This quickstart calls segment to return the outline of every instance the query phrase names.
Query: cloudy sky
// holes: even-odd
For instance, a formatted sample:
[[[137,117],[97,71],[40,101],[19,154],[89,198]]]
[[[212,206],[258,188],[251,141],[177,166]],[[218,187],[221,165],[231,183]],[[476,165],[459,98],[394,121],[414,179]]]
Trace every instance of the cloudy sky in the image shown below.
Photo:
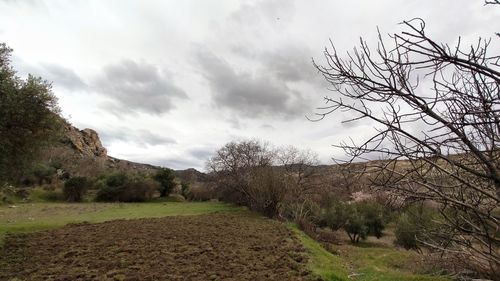
[[[320,122],[310,122],[305,117],[313,114],[316,108],[323,105],[323,97],[333,94],[311,64],[311,58],[322,63],[322,51],[331,38],[339,51],[350,50],[362,36],[369,42],[375,43],[377,25],[384,34],[402,31],[399,22],[417,17],[427,21],[427,33],[440,42],[453,44],[460,35],[469,43],[480,36],[490,38],[500,27],[500,8],[485,7],[482,0],[350,0],[252,0],[92,1],[72,1],[0,0],[0,40],[14,49],[13,63],[21,76],[32,73],[51,81],[65,118],[79,128],[93,128],[99,133],[111,156],[180,169],[191,167],[202,169],[207,158],[218,148],[230,140],[257,138],[278,146],[291,145],[316,152],[323,163],[331,163],[331,157],[341,157],[342,152],[331,146],[349,138],[362,141],[374,127],[369,124],[344,125],[340,122],[349,118],[348,113],[337,113]]]

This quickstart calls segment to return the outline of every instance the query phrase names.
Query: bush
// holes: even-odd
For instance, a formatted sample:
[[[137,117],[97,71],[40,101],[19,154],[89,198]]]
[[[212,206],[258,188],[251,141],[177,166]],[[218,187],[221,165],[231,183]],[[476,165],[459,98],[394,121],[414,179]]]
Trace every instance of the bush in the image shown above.
[[[33,172],[32,170],[33,175],[36,179],[36,184],[41,185],[44,183],[48,183],[49,185],[56,174],[57,169],[49,165],[48,165],[41,163],[37,163],[33,168]]]
[[[326,226],[336,231],[343,227],[348,219],[348,215],[347,204],[340,202],[333,202],[330,207],[325,210],[322,217],[320,224],[322,226]]]
[[[125,202],[143,202],[151,200],[153,196],[155,191],[159,189],[159,184],[155,181],[151,179],[137,179],[139,180],[134,180],[128,183],[123,189],[119,197],[118,201]]]
[[[430,208],[426,208],[420,204],[411,206],[404,212],[398,217],[395,233],[396,238],[394,243],[408,250],[411,249],[419,250],[419,244],[417,238],[422,235],[426,230],[431,228],[434,212]]]
[[[64,200],[63,195],[59,188],[52,188],[54,187],[46,188],[41,188],[37,187],[39,188],[33,188],[30,193],[30,197],[35,201],[40,201],[53,202],[62,201]]]
[[[160,188],[159,184],[155,181],[151,179],[136,175],[135,176],[131,176],[124,173],[117,173],[109,176],[106,180],[106,185],[98,190],[95,200],[105,202],[144,202],[152,199],[154,192]]]
[[[122,192],[123,187],[107,186],[107,185],[98,190],[96,194],[95,201],[102,202],[115,202],[119,201],[120,195]]]
[[[154,179],[159,182],[160,186],[160,197],[165,197],[169,195],[175,187],[176,186],[175,179],[175,175],[174,171],[168,168],[162,168],[154,175]]]
[[[213,187],[207,186],[203,185],[205,186],[194,186],[190,188],[191,198],[190,200],[197,201],[209,201],[209,200],[217,198],[216,193]]]
[[[305,199],[301,200],[294,198],[291,202],[287,200],[282,204],[282,207],[280,212],[280,216],[287,219],[291,220],[297,223],[304,220],[308,221],[312,223],[316,223],[320,222],[321,218],[321,209],[318,204],[311,200]]]
[[[187,200],[192,200],[193,195],[191,191],[190,185],[189,184],[185,182],[181,182],[181,195]]]
[[[106,185],[109,187],[119,187],[123,186],[129,181],[129,177],[126,173],[122,172],[117,172],[119,173],[114,173],[106,177]]]
[[[419,231],[418,226],[415,224],[407,213],[402,213],[397,222],[397,225],[395,231],[396,240],[394,242],[395,244],[400,246],[408,250],[411,249],[419,249],[416,237]]]
[[[381,238],[383,234],[383,231],[385,227],[385,220],[386,220],[385,216],[386,214],[383,206],[378,203],[369,201],[364,201],[357,204],[357,208],[362,214],[364,218],[364,222],[367,228],[367,234],[374,236],[377,238]]]
[[[90,183],[87,179],[86,177],[75,177],[68,179],[65,183],[63,189],[63,196],[66,201],[73,202],[78,202],[82,201],[83,197],[85,194]]]
[[[252,170],[246,191],[249,198],[247,200],[247,205],[251,210],[259,212],[271,218],[276,217],[280,212],[283,205],[287,189],[286,183],[280,172],[274,167],[257,167]]]
[[[367,236],[371,235],[379,238],[382,236],[385,225],[384,208],[379,204],[375,202],[363,201],[365,202],[355,202],[349,203],[339,202],[335,202],[324,212],[321,220],[321,224],[330,228],[333,230],[343,229],[348,235],[352,243],[358,243],[360,239],[366,239]]]

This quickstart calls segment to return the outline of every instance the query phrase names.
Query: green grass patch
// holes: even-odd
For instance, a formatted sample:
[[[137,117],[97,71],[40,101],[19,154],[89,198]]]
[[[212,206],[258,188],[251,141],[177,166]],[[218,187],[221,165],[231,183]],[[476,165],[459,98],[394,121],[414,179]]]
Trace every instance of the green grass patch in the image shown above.
[[[294,231],[300,241],[306,249],[309,255],[309,260],[308,267],[315,275],[320,277],[326,281],[348,280],[371,281],[392,281],[396,280],[407,281],[440,281],[451,280],[445,276],[424,275],[415,273],[418,267],[417,262],[418,257],[416,253],[409,251],[402,250],[384,245],[378,245],[374,243],[361,243],[355,246],[350,244],[340,245],[332,245],[332,249],[339,254],[333,254],[322,247],[322,245],[308,236],[293,224],[289,224],[290,229]]]
[[[67,224],[83,222],[95,223],[119,219],[127,219],[148,218],[183,215],[194,215],[218,212],[242,212],[243,208],[238,208],[227,204],[215,202],[158,202],[154,203],[30,203],[18,204],[16,208],[10,208],[6,206],[0,206],[0,245],[6,233],[27,232],[37,231],[61,227]]]
[[[293,224],[288,224],[289,228],[295,233],[300,241],[306,249],[309,255],[308,267],[313,273],[313,274],[322,278],[326,281],[339,281],[348,280],[348,271],[345,265],[345,261],[339,256],[337,256],[329,252],[325,249],[316,241],[297,228],[297,226]]]
[[[361,245],[361,247],[349,245],[345,245],[343,250],[352,264],[358,275],[352,280],[374,281],[397,280],[418,281],[416,280],[427,281],[444,281],[449,279],[443,276],[437,276],[416,274],[412,271],[418,270],[418,263],[416,253],[409,251],[392,248]]]

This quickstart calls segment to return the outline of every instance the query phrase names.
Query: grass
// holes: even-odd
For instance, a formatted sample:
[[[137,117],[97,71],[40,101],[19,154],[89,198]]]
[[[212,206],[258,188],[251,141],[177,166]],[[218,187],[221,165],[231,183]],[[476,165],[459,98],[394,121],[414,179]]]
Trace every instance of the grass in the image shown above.
[[[395,280],[408,281],[440,281],[451,280],[443,276],[436,276],[420,274],[413,272],[419,268],[416,265],[417,254],[413,252],[398,249],[374,243],[361,243],[355,246],[350,244],[338,245],[332,245],[333,252],[339,253],[334,255],[321,246],[321,244],[314,240],[298,229],[296,225],[289,224],[289,228],[296,233],[297,236],[308,252],[310,257],[308,265],[309,269],[316,275],[327,281],[345,281],[349,280],[370,281],[391,281]]]
[[[383,247],[369,244],[359,246],[347,245],[343,245],[342,252],[347,253],[346,256],[358,274],[354,280],[364,280],[368,281],[383,280],[433,281],[439,281],[450,280],[442,276],[425,275],[413,273],[418,269],[418,261],[415,253],[410,251],[403,250],[387,247]]]
[[[18,204],[16,208],[10,208],[7,206],[0,206],[0,245],[6,233],[27,232],[37,231],[61,227],[70,223],[87,222],[94,223],[120,219],[129,219],[158,217],[182,215],[193,215],[220,212],[238,212],[243,210],[227,204],[212,202],[156,202],[152,203],[30,203]]]
[[[312,274],[322,277],[326,281],[339,281],[348,280],[348,272],[343,259],[329,252],[325,249],[317,242],[300,230],[293,224],[288,224],[289,228],[294,232],[309,254],[310,258],[308,264],[309,269],[314,273]]]

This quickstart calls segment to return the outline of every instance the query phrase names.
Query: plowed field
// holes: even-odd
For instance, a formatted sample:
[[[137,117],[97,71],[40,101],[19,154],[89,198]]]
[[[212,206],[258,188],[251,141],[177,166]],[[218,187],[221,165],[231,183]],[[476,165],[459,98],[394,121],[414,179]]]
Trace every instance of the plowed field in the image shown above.
[[[309,280],[309,273],[305,268],[306,258],[304,250],[291,232],[279,222],[249,215],[225,214],[211,214],[209,215],[169,217],[152,219],[119,220],[96,224],[69,225],[59,229],[26,234],[8,235],[0,252],[0,280],[236,280]]]

